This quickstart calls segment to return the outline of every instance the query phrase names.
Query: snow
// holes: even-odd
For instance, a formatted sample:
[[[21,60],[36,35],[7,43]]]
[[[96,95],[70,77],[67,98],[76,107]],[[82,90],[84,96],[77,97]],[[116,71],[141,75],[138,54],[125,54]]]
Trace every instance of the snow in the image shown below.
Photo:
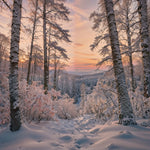
[[[0,129],[0,150],[75,150],[79,149],[88,150],[149,150],[150,144],[150,127],[145,127],[140,125],[134,126],[126,126],[118,125],[117,122],[108,122],[102,126],[100,122],[96,121],[94,117],[90,115],[86,115],[72,120],[65,120],[47,121],[43,121],[39,123],[29,123],[31,124],[24,123],[19,131],[15,132],[9,131],[9,127]],[[138,123],[142,123],[141,119]]]

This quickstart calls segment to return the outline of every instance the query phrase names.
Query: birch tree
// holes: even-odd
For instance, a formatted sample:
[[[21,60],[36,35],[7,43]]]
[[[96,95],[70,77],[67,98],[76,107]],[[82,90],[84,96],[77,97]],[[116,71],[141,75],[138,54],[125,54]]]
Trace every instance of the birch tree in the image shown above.
[[[47,16],[46,18],[47,13],[46,10],[47,1],[45,0],[43,2],[43,41],[44,55],[44,87],[45,93],[46,95],[48,90],[49,76],[48,62],[47,53],[47,36],[46,31],[47,33],[46,28],[46,24]]]
[[[125,0],[127,1],[122,1],[118,2],[119,10],[115,13],[119,14],[117,17],[118,28],[121,36],[120,35],[121,45],[122,50],[123,48],[123,53],[127,55],[129,58],[129,62],[131,78],[131,88],[133,92],[135,91],[136,87],[136,82],[134,74],[133,58],[132,57],[133,53],[138,52],[139,52],[139,45],[140,41],[139,36],[139,20],[137,16],[138,14],[135,10],[134,5],[138,4],[137,3],[132,1],[133,0]]]
[[[136,124],[135,119],[134,121],[134,116],[128,93],[125,81],[125,76],[123,67],[121,57],[119,44],[118,35],[115,19],[115,16],[113,8],[113,1],[111,0],[105,0],[104,3],[106,11],[107,17],[107,19],[109,30],[111,44],[112,54],[114,70],[116,81],[118,94],[119,108],[120,106],[119,123],[120,123],[124,125]]]
[[[149,96],[150,98],[150,52],[149,31],[148,29],[149,27],[147,13],[147,0],[137,0],[138,2],[138,11],[140,19],[140,30],[141,40],[142,56],[143,61],[144,77],[144,96],[148,98]]]
[[[38,0],[36,0],[35,3],[35,9],[33,23],[32,36],[30,50],[29,61],[28,65],[27,78],[27,82],[29,85],[30,74],[31,66],[32,58],[33,48],[35,36],[35,32],[37,20],[37,16],[38,6]]]
[[[115,77],[116,81],[116,86],[118,94],[118,99],[120,113],[119,111],[119,123],[125,125],[136,124],[135,119],[134,121],[134,116],[128,93],[127,88],[125,81],[125,75],[122,63],[122,61],[120,49],[118,35],[115,18],[113,1],[111,0],[103,0],[105,1],[100,1],[101,8],[100,8],[101,10],[105,8],[106,13],[106,17],[108,26],[110,41],[111,48],[112,52],[112,56],[114,72]]]
[[[57,65],[58,63],[57,58],[56,49],[54,49],[54,55],[53,53],[54,57],[54,73],[53,86],[54,89],[57,90]]]
[[[44,89],[46,94],[48,89],[49,75],[49,62],[48,62],[50,58],[48,55],[50,55],[50,49],[49,44],[50,38],[52,42],[52,36],[54,39],[53,38],[53,42],[55,38],[56,39],[60,41],[70,41],[68,38],[69,34],[67,33],[70,31],[66,30],[65,30],[57,23],[61,20],[67,21],[69,20],[68,17],[69,12],[67,8],[66,8],[64,4],[65,0],[47,0],[43,0],[42,2],[41,0],[43,7],[42,13],[43,19],[43,39],[44,57]],[[49,29],[49,36],[47,35],[48,31]]]
[[[33,56],[32,54],[33,61],[32,59],[33,65],[33,70],[32,68],[33,72],[32,71],[33,74],[33,80],[36,80],[39,75],[40,71],[40,66],[42,66],[43,62],[43,52],[42,48],[38,45],[34,45],[33,48]]]
[[[21,126],[21,122],[19,106],[18,93],[18,66],[19,56],[18,58],[19,50],[20,32],[21,18],[22,0],[14,0],[13,6],[11,31],[11,39],[10,56],[10,69],[9,82],[10,100],[10,130],[13,131],[19,130]]]
[[[67,30],[63,29],[62,25],[59,24],[60,20],[63,21],[69,21],[68,14],[69,16],[69,10],[65,7],[64,2],[66,1],[62,0],[57,0],[46,3],[48,4],[48,5],[46,13],[47,17],[46,16],[46,20],[48,31],[47,41],[48,53],[48,67],[50,63],[51,58],[54,68],[54,76],[53,85],[54,89],[57,89],[58,80],[57,79],[60,66],[61,63],[60,59],[64,59],[67,60],[68,58],[67,53],[66,55],[66,50],[60,46],[59,45],[62,41],[67,42],[71,42],[69,39],[70,35],[68,34],[69,30]],[[48,68],[49,70],[49,67]]]
[[[139,47],[139,33],[138,35],[139,28],[139,24],[138,26],[139,21],[137,15],[133,6],[136,5],[134,1],[133,4],[131,0],[123,1],[124,0],[120,1],[116,4],[117,8],[115,11],[116,15],[116,20],[118,28],[119,33],[119,38],[121,41],[120,48],[121,52],[121,56],[127,55],[129,58],[129,62],[131,77],[131,89],[134,91],[136,87],[136,81],[134,75],[133,61],[132,57],[133,53],[135,53],[140,52]],[[104,62],[109,62],[109,64],[112,64],[112,56],[110,44],[110,38],[109,33],[108,26],[104,26],[104,24],[107,24],[106,13],[103,7],[103,6],[102,2],[100,5],[102,6],[99,8],[103,10],[101,11],[94,11],[90,16],[90,20],[92,20],[94,24],[92,28],[96,31],[97,35],[94,40],[93,44],[90,45],[92,51],[93,50],[98,49],[98,51],[100,54],[102,59],[97,64],[98,67],[102,67],[100,66],[106,63]]]
[[[54,70],[53,86],[53,87],[56,91],[58,88],[58,79],[59,73],[61,69],[64,69],[65,65],[65,63],[61,62],[61,60],[66,61],[69,59],[67,55],[67,51],[63,48],[59,46],[58,45],[56,41],[54,42],[52,42],[50,46],[51,48],[51,54],[52,52],[51,57],[51,66],[53,66]]]

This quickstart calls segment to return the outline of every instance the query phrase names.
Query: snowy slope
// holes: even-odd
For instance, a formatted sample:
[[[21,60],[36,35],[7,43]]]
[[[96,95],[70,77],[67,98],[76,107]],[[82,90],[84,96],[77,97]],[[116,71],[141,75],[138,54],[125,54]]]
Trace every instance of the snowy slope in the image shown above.
[[[101,123],[96,122],[93,117],[89,116],[85,116],[77,119],[71,120],[70,121],[66,120],[61,120],[45,122],[41,122],[40,124],[32,123],[28,125],[23,123],[21,130],[13,133],[8,130],[10,128],[0,129],[0,150],[75,150],[79,149],[88,150],[150,150],[150,127],[134,126],[123,126],[119,125],[115,122],[111,123],[108,123],[104,125],[98,125]]]

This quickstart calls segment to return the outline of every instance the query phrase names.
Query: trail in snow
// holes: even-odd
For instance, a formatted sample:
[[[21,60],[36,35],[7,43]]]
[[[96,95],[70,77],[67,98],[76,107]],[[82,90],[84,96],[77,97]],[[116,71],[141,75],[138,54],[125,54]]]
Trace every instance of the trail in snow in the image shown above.
[[[93,117],[89,116],[85,116],[77,119],[71,120],[63,120],[44,122],[44,121],[38,124],[33,123],[29,124],[23,124],[21,130],[13,133],[8,130],[10,128],[0,129],[0,150],[75,150],[79,149],[88,150],[149,150],[150,144],[150,127],[134,126],[123,126],[119,125],[115,122],[103,125],[100,125]]]

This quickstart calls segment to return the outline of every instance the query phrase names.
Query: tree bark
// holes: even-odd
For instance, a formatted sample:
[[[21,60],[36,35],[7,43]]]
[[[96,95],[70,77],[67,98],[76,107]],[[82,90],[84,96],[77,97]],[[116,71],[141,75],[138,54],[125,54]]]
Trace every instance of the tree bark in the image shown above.
[[[14,0],[13,9],[12,21],[11,32],[11,39],[10,56],[10,68],[9,83],[10,101],[10,130],[13,131],[19,130],[21,126],[21,120],[19,107],[18,86],[18,67],[19,55],[19,51],[20,33],[21,17],[22,1],[23,0]]]
[[[140,27],[141,25],[140,31],[141,39],[142,55],[143,62],[144,76],[144,95],[146,98],[150,97],[150,52],[149,37],[149,33],[148,35],[149,31],[148,28],[149,28],[148,24],[147,9],[147,0],[137,0],[138,2],[138,11],[140,19]]]
[[[121,58],[119,42],[118,38],[118,34],[116,25],[115,16],[113,8],[113,4],[112,0],[104,0],[105,7],[107,16],[107,19],[109,30],[111,45],[113,61],[113,64],[115,76],[117,87],[118,95],[119,107],[120,112],[119,113],[119,123],[125,125],[137,124],[136,123],[134,119],[134,116],[132,108],[129,97],[126,84],[125,81],[125,75],[123,67]]]
[[[31,45],[30,51],[29,62],[28,67],[27,78],[27,82],[29,85],[30,73],[31,67],[32,57],[33,47],[35,34],[35,30],[37,18],[38,2],[38,0],[36,0],[35,12],[33,26],[32,36]]]
[[[46,32],[46,0],[44,0],[43,5],[43,39],[44,53],[44,86],[45,94],[47,94],[48,89],[49,75],[48,63],[47,54],[47,40],[46,35],[47,37]]]

